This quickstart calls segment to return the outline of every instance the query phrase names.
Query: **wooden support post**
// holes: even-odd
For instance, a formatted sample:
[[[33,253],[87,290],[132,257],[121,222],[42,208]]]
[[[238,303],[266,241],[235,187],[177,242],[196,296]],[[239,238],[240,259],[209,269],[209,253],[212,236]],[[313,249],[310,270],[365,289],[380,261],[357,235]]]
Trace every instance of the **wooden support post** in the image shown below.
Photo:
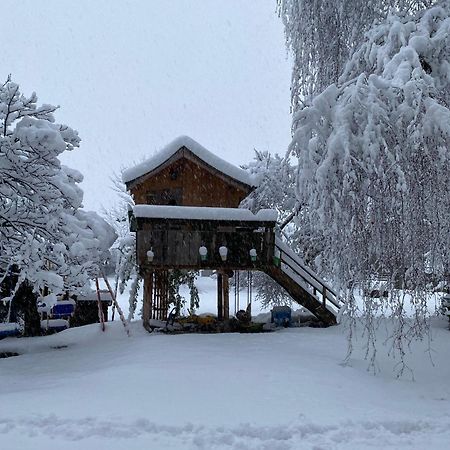
[[[97,295],[98,312],[99,322],[100,322],[102,331],[105,331],[106,327],[105,326],[105,321],[101,299],[99,285],[98,278],[95,279]]]
[[[252,305],[252,277],[253,279],[252,271],[248,271],[247,274],[247,285],[248,283],[247,290],[247,308],[246,310],[250,317],[251,317]]]
[[[162,293],[163,292],[162,285],[162,280],[161,273],[159,270],[157,273],[157,280],[155,280],[155,281],[157,285],[158,308],[157,319],[159,320],[163,320],[162,313],[163,302]]]
[[[325,309],[326,306],[327,289],[326,286],[323,286],[322,293],[322,304]]]
[[[143,307],[143,326],[147,329],[151,315],[152,306],[153,288],[153,277],[154,273],[150,272],[145,275],[144,280],[144,284]]]
[[[162,293],[161,284],[161,275],[160,271],[156,271],[155,275],[155,279],[154,282],[156,286],[156,297],[155,295],[156,301],[156,318],[157,320],[161,320],[161,309],[162,305],[161,299],[162,301],[161,291]]]
[[[156,282],[155,284],[154,279],[153,277],[152,286],[152,298],[151,313],[151,317],[152,319],[156,319],[156,317],[157,309],[156,311],[157,305],[157,301],[156,286]]]
[[[240,297],[239,299],[240,291],[240,271],[236,271],[235,274],[235,305],[234,314],[236,315],[240,308]]]
[[[162,281],[162,287],[163,305],[162,315],[163,314],[162,320],[167,320],[168,318],[169,301],[168,297],[169,287],[169,272],[165,269],[162,273],[163,280]]]
[[[124,316],[122,310],[117,301],[117,297],[116,295],[117,291],[115,292],[113,291],[107,278],[104,274],[102,274],[103,278],[108,290],[109,290],[112,300],[113,308],[116,308],[119,314],[119,316],[125,329],[128,336],[130,336],[130,332],[127,321]],[[114,316],[113,314],[112,320],[114,320]]]
[[[229,278],[228,274],[224,272],[222,276],[223,297],[223,319],[228,321],[229,317]]]
[[[154,283],[153,308],[153,317],[159,320],[163,321],[167,319],[168,313],[168,270],[155,270]]]
[[[217,272],[217,301],[218,321],[223,320],[223,280],[222,273],[218,271]]]
[[[160,281],[159,272],[155,272],[155,278],[154,282],[156,286],[155,288],[156,310],[156,319],[160,321],[161,296],[161,292]]]

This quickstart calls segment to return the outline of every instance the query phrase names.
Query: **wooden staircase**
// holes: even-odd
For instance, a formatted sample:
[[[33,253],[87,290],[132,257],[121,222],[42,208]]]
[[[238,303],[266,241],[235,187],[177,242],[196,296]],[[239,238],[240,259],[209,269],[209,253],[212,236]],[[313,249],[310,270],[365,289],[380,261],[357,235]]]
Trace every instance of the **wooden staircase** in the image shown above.
[[[327,284],[310,269],[304,265],[303,261],[280,239],[276,237],[275,242],[275,264],[266,267],[265,272],[288,292],[292,299],[302,306],[306,308],[326,325],[333,325],[337,323],[337,317],[341,304],[337,295]]]

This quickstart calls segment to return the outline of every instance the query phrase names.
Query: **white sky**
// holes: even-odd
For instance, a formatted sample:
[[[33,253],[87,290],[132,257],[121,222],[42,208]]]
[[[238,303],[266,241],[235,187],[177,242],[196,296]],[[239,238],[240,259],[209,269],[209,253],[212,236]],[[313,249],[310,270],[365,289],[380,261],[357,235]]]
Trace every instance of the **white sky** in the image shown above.
[[[62,158],[64,163],[82,172],[86,179],[82,185],[87,210],[110,206],[117,200],[110,181],[112,174],[150,155],[180,134],[186,134],[231,163],[242,164],[252,159],[254,148],[283,154],[290,140],[289,92],[291,64],[286,55],[282,24],[275,11],[276,0],[90,0],[24,0],[11,3],[2,10],[2,34],[5,40],[0,57],[4,80],[10,72],[25,94],[36,91],[40,102],[61,105],[56,118],[78,130],[82,140],[81,148]]]

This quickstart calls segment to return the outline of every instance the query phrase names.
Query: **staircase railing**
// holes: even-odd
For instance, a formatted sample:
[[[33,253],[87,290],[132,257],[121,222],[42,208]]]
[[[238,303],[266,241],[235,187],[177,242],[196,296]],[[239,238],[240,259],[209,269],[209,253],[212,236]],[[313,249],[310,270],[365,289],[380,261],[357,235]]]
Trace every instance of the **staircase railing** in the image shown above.
[[[284,271],[288,276],[290,273],[283,270],[283,264],[301,280],[300,284],[304,284],[309,292],[317,298],[318,293],[322,298],[322,304],[325,309],[327,306],[327,302],[331,303],[338,311],[341,306],[339,299],[335,291],[315,274],[312,270],[301,264],[297,261],[297,256],[289,249],[284,248],[285,244],[277,240],[275,244],[275,249],[278,254],[280,269]]]

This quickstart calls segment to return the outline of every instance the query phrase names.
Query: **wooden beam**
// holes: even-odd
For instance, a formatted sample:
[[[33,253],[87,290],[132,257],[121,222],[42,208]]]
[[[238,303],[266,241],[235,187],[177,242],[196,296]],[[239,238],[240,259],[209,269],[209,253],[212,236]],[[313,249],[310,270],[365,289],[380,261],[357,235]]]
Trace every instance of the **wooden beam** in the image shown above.
[[[327,290],[326,286],[324,285],[322,289],[322,302],[324,309],[326,306]]]
[[[153,290],[153,277],[155,273],[151,272],[147,273],[144,279],[144,284],[143,307],[143,324],[146,329],[149,325],[149,321],[151,317],[152,304]]]
[[[223,320],[223,280],[222,273],[218,271],[217,274],[217,301],[218,321]]]
[[[229,317],[229,277],[227,273],[223,273],[222,278],[223,298],[223,319],[228,321]]]
[[[96,289],[97,293],[98,315],[101,326],[102,331],[104,332],[106,328],[105,325],[105,320],[103,310],[100,293],[98,278],[95,278]]]
[[[120,306],[117,301],[116,292],[113,291],[109,282],[105,274],[103,273],[102,272],[102,276],[111,296],[113,305],[117,310],[120,318],[128,336],[130,336],[130,332],[127,321]],[[114,320],[114,316],[113,315],[112,320]]]

